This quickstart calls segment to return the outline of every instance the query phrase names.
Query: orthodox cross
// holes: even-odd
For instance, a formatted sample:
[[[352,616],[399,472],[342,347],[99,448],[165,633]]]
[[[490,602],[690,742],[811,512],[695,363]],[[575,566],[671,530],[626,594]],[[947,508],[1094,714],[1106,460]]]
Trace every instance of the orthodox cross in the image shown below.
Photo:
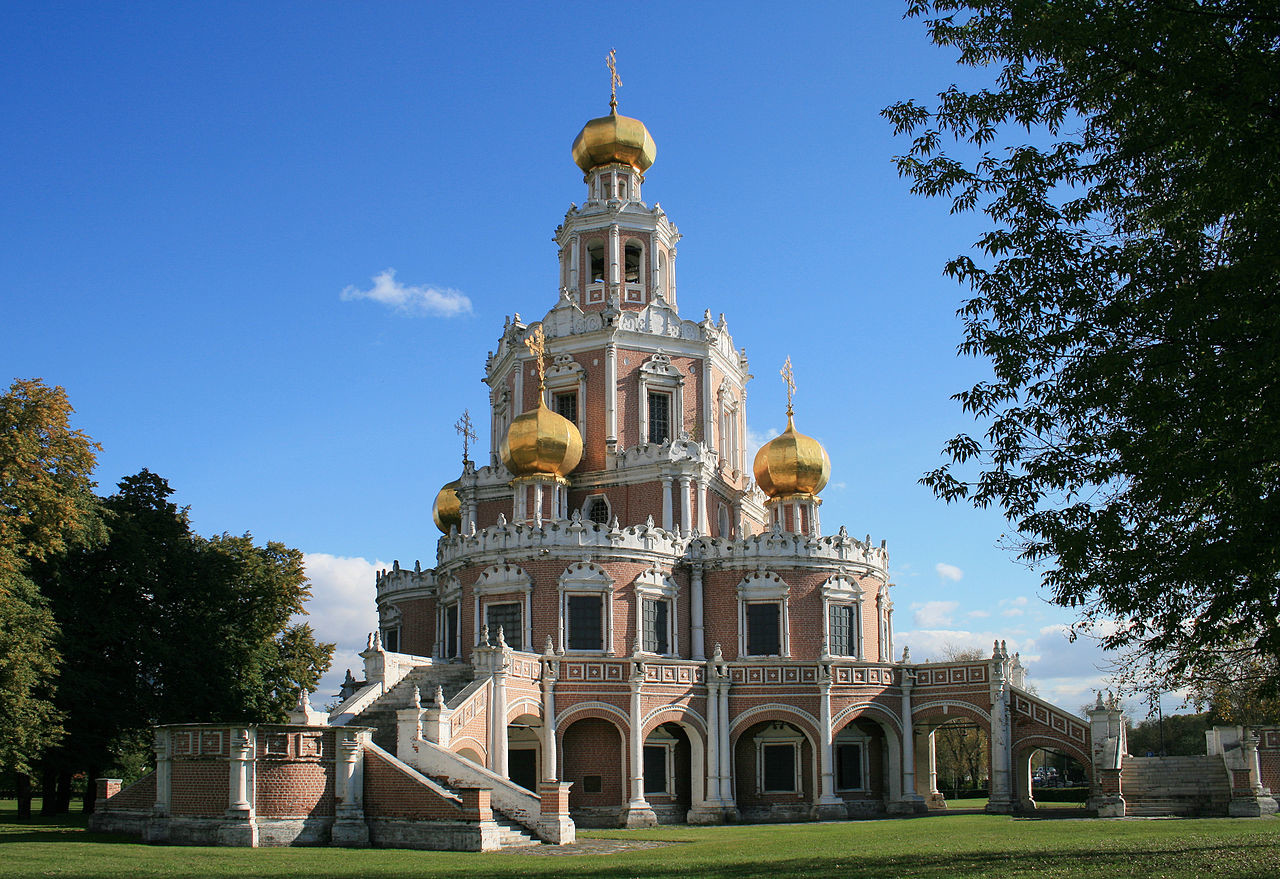
[[[617,103],[616,92],[618,86],[623,84],[617,72],[616,63],[616,49],[611,49],[606,58],[607,65],[610,71],[611,81],[611,102],[610,100],[611,111],[616,112]]]
[[[528,349],[534,356],[539,379],[540,393],[545,391],[545,356],[546,350],[545,335],[540,324],[525,338],[524,343]]]
[[[465,465],[468,462],[469,442],[476,440],[476,434],[469,413],[469,409],[464,409],[464,413],[455,425],[455,429],[463,438],[464,448],[463,461]]]
[[[787,414],[789,418],[793,416],[793,409],[792,400],[796,386],[794,380],[794,374],[791,362],[789,356],[785,360],[784,366],[780,373],[787,387]]]

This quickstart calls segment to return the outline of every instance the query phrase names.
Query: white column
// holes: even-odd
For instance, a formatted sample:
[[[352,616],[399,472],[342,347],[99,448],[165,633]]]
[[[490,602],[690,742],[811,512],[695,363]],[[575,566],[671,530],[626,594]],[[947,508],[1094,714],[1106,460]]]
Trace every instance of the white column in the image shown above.
[[[713,451],[718,447],[715,438],[716,431],[715,429],[716,421],[714,414],[711,364],[709,358],[705,358],[702,364],[702,385],[701,392],[702,428],[701,433],[703,445]]]
[[[514,367],[514,376],[513,397],[510,408],[510,415],[511,421],[524,411],[523,389],[524,379],[524,373],[529,361],[517,357]],[[497,437],[498,441],[501,442],[501,437]]]
[[[610,449],[616,448],[617,438],[617,352],[615,343],[611,342],[606,346],[605,357],[605,396],[606,418],[606,442]]]
[[[668,253],[669,257],[668,262],[668,290],[667,301],[672,307],[677,307],[676,274],[676,248],[672,247]]]
[[[252,746],[249,729],[233,727],[230,731],[229,802],[228,813],[236,813],[241,817],[249,817],[252,809],[249,799],[250,793],[248,789],[248,765],[252,752]]]
[[[543,519],[544,489],[542,482],[535,482],[533,486],[533,502],[534,506],[532,520],[535,527],[541,527]]]
[[[556,713],[554,688],[557,675],[556,667],[557,663],[551,659],[544,658],[543,665],[542,695],[543,699],[543,768],[542,777],[544,782],[556,782],[558,778],[558,769],[556,731]]]
[[[824,663],[821,667],[820,678],[820,710],[819,727],[820,739],[818,743],[820,766],[820,795],[817,803],[820,817],[847,817],[843,800],[835,795],[832,716],[831,707],[831,683],[830,666]]]
[[[691,508],[691,478],[688,476],[680,476],[679,481],[681,493],[680,504],[681,510],[680,512],[682,532],[687,535],[690,531],[692,527]]]
[[[506,657],[500,652],[495,657],[497,665],[493,674],[493,686],[490,707],[491,734],[490,739],[490,768],[496,773],[504,777],[508,775],[507,761],[508,751],[508,742],[506,717],[507,713],[507,701],[505,681],[506,677]]]
[[[914,726],[912,716],[911,693],[911,682],[910,673],[903,668],[901,685],[902,693],[902,721],[904,737],[902,751],[903,795],[905,799],[912,799],[916,794],[914,763],[915,753]]]
[[[164,729],[156,729],[154,744],[156,756],[155,783],[156,787],[153,811],[155,815],[167,817],[170,809],[172,778],[172,735],[170,730]]]
[[[641,707],[641,690],[644,680],[644,663],[634,662],[630,685],[629,733],[631,772],[630,782],[631,794],[626,810],[625,827],[653,826],[657,824],[657,817],[644,795],[643,752],[643,737]]]
[[[725,808],[734,808],[734,797],[732,791],[733,765],[733,756],[730,747],[730,734],[729,691],[730,683],[726,667],[725,674],[719,685],[719,700],[720,774],[720,797]]]
[[[619,226],[611,225],[609,231],[609,280],[611,285],[617,286],[621,283],[620,270],[620,243]]]
[[[710,532],[708,510],[710,493],[705,482],[698,480],[693,483],[697,502],[697,517],[699,533],[704,536],[708,536]]]
[[[691,635],[690,639],[691,659],[696,660],[704,660],[704,601],[703,566],[701,562],[695,562],[691,566],[690,588],[691,610]]]
[[[718,707],[719,703],[718,684],[714,678],[714,666],[709,665],[706,672],[707,701],[706,705],[707,721],[706,763],[705,776],[706,802],[711,805],[719,805],[721,788],[720,777],[719,734],[719,720]]]
[[[580,245],[580,240],[578,234],[574,233],[570,239],[570,261],[568,277],[568,285],[575,295],[580,296],[581,291],[579,285]],[[583,304],[579,297],[578,304]]]
[[[662,485],[662,527],[666,530],[670,531],[674,529],[672,494],[673,490],[672,485],[672,477],[668,476],[661,477]]]

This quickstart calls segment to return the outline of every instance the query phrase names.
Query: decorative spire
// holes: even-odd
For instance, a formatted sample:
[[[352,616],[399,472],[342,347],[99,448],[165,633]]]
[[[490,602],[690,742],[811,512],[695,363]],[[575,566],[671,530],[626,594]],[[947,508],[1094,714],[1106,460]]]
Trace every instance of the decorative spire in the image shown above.
[[[623,84],[617,72],[616,61],[616,49],[612,48],[606,57],[606,62],[610,72],[611,86],[611,95],[610,106],[612,114],[617,112],[617,87]]]
[[[526,336],[524,343],[535,359],[539,382],[539,406],[544,405],[543,400],[545,393],[545,373],[546,369],[545,358],[546,352],[545,335],[540,324]]]
[[[786,413],[789,420],[793,417],[793,398],[796,387],[794,380],[794,373],[790,358],[788,355],[780,373],[787,387],[787,408]]]
[[[474,430],[474,426],[469,414],[469,409],[464,409],[464,413],[455,425],[455,430],[463,437],[463,460],[464,466],[469,463],[469,443],[476,440],[476,434]]]

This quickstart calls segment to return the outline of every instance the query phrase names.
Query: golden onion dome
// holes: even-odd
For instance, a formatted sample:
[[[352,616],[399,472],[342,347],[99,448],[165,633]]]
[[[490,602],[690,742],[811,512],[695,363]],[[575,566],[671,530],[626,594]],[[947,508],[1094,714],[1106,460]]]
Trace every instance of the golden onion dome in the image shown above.
[[[786,432],[763,445],[756,456],[753,469],[756,481],[763,492],[771,498],[797,494],[817,495],[827,483],[830,473],[830,461],[827,452],[818,441],[795,430],[792,418],[789,414]]]
[[[433,520],[442,533],[448,535],[452,526],[461,530],[461,503],[457,491],[461,481],[455,480],[443,486],[440,490],[435,499],[432,512]]]
[[[572,148],[572,159],[585,173],[596,167],[616,163],[629,165],[642,173],[652,166],[656,156],[656,145],[648,130],[640,120],[618,115],[615,108],[609,115],[593,119],[587,122],[574,141]]]
[[[578,428],[570,421],[546,407],[540,396],[537,407],[516,417],[512,422],[500,446],[500,455],[506,467],[516,477],[540,474],[564,477],[576,467],[582,458],[583,442]]]

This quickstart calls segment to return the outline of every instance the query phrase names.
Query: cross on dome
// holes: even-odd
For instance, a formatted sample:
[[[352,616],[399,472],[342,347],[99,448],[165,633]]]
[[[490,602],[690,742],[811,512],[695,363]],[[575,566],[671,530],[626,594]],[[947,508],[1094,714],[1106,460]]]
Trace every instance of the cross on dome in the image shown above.
[[[476,440],[477,436],[474,430],[474,426],[469,414],[469,409],[464,409],[464,412],[460,418],[455,424],[455,430],[463,437],[463,460],[464,464],[469,463],[469,443]]]
[[[611,86],[611,98],[610,103],[611,111],[616,112],[617,104],[617,89],[622,83],[616,67],[616,49],[612,47],[610,51],[606,56],[606,63],[610,72]]]
[[[794,380],[794,373],[789,355],[787,357],[780,373],[787,387],[787,415],[789,418],[793,416],[793,397],[796,387]]]

